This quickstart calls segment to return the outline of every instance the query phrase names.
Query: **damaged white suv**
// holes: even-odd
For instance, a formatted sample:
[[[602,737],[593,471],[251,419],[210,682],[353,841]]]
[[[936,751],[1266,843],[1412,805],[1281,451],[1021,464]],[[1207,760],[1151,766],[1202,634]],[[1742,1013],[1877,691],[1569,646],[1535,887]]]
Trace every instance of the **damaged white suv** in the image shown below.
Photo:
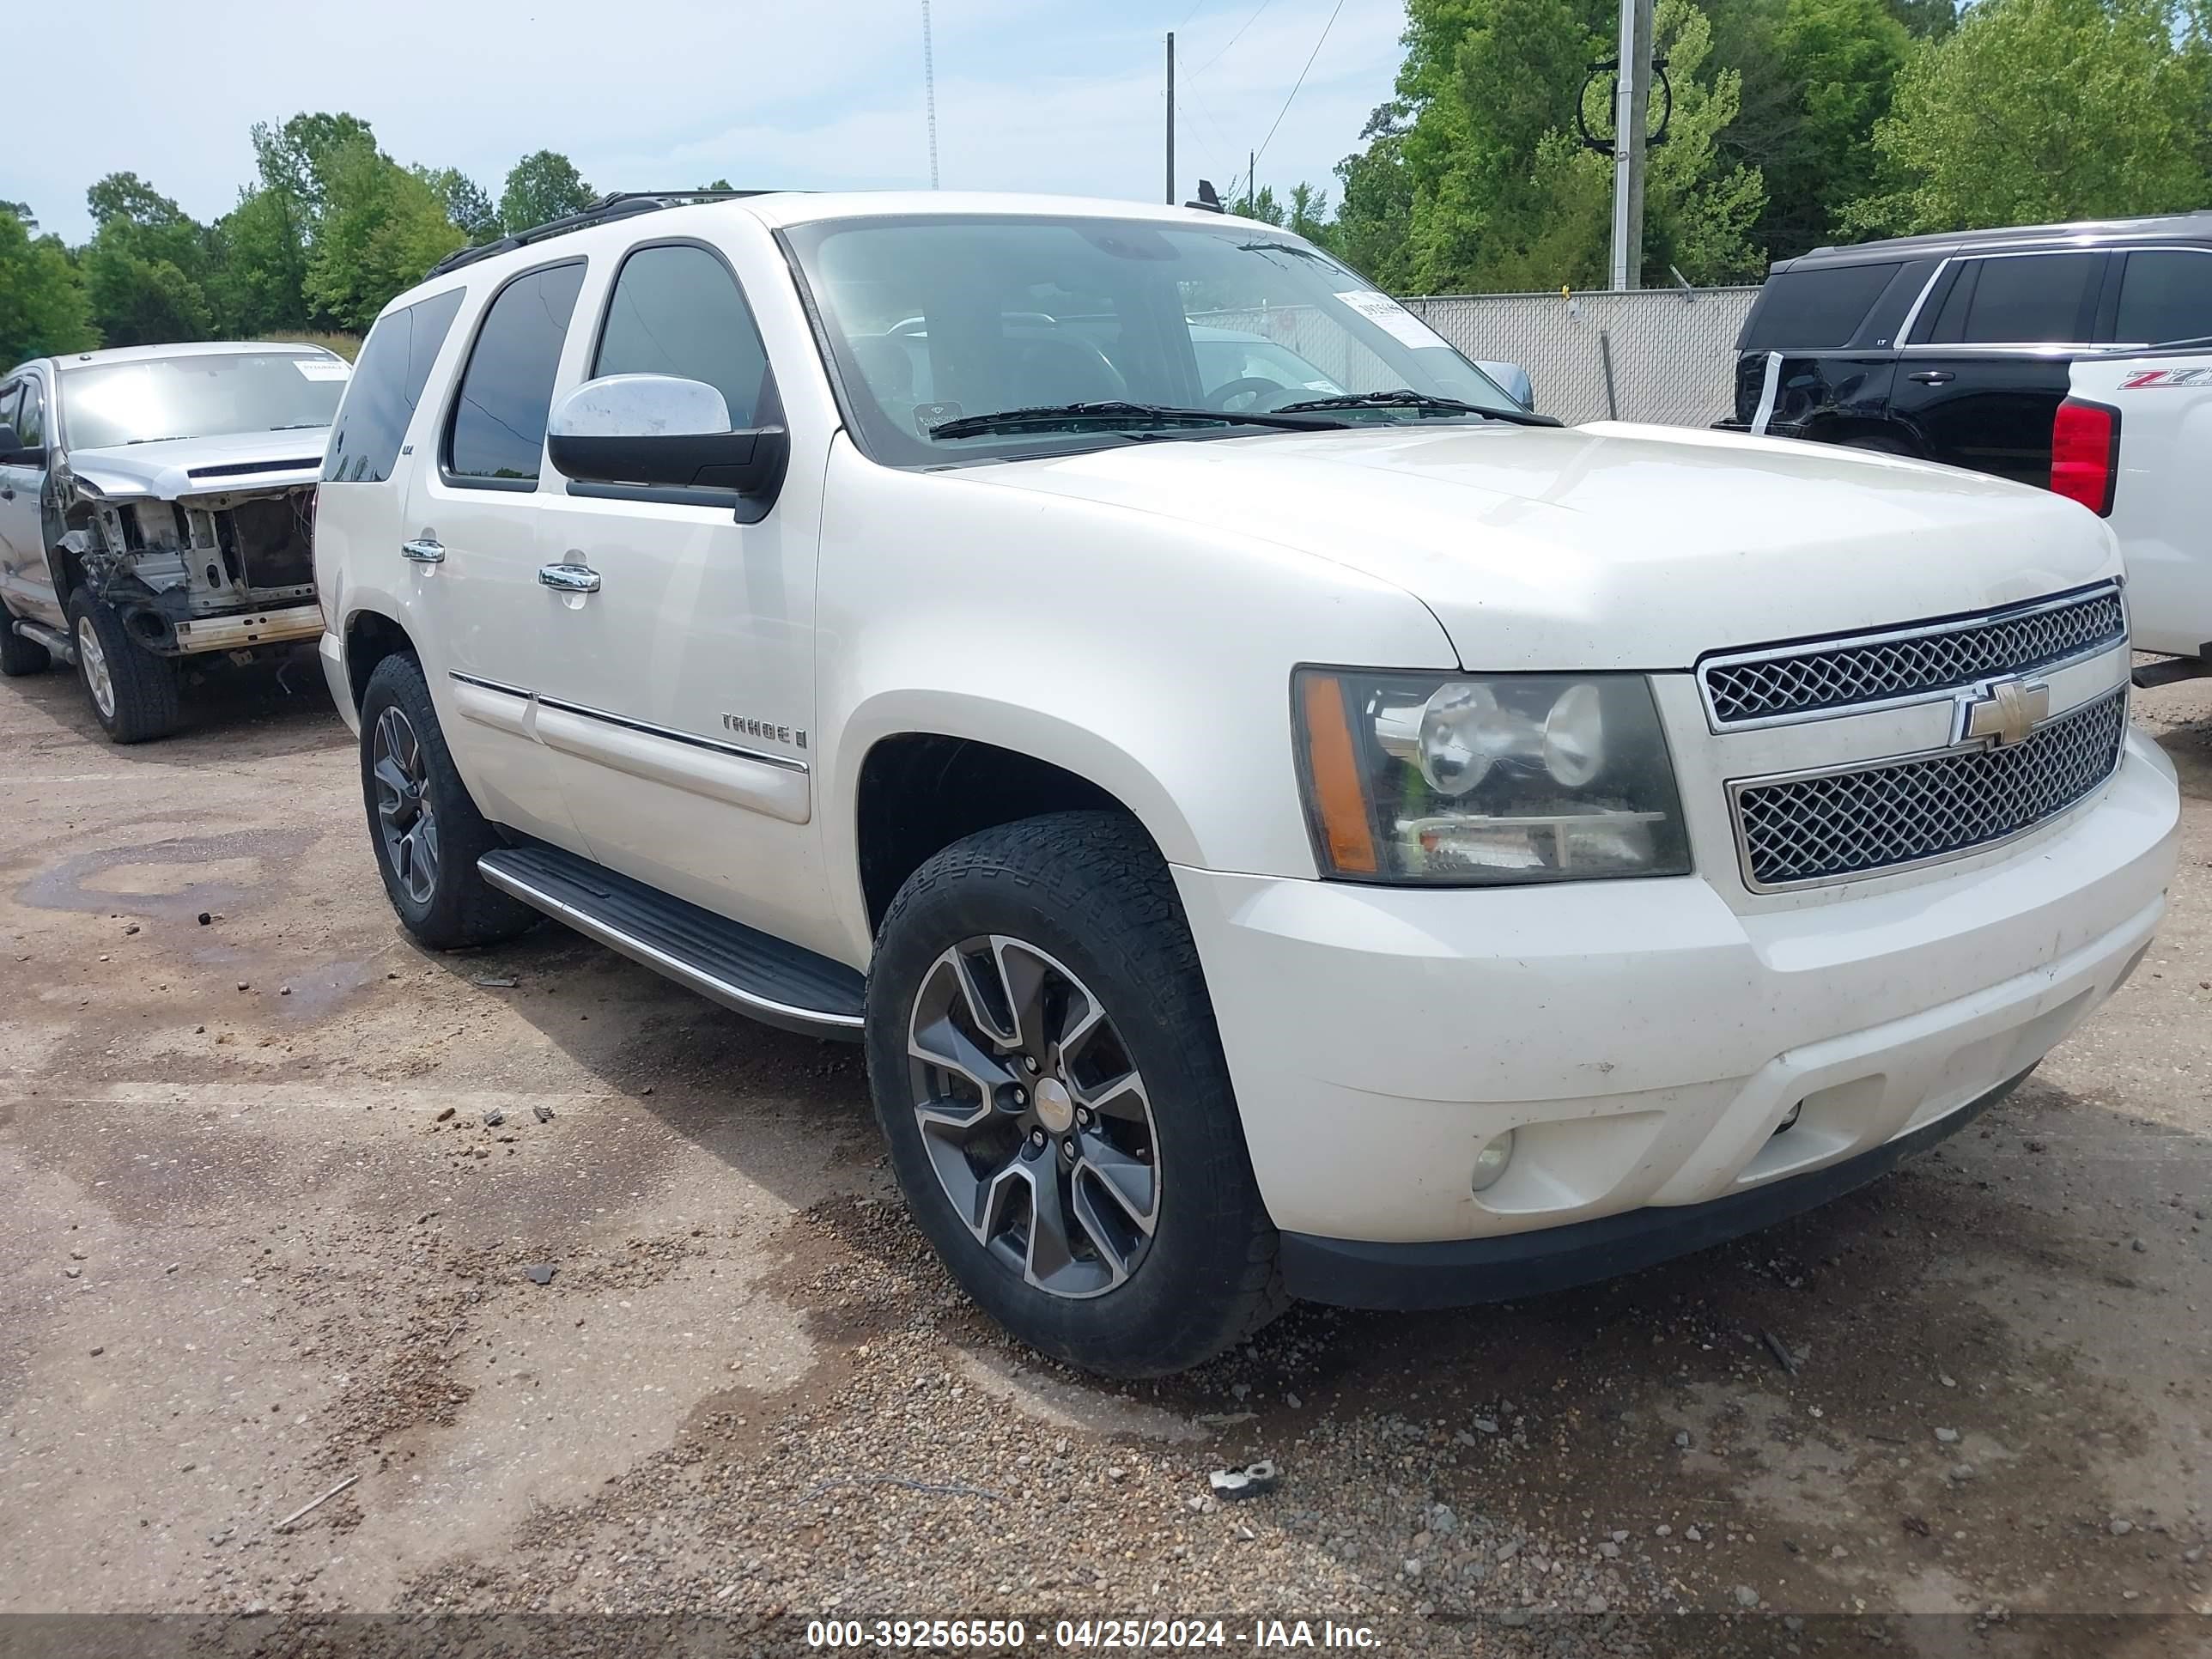
[[[244,658],[319,635],[323,627],[313,590],[312,507],[328,427],[350,371],[343,358],[311,345],[215,343],[119,349],[32,361],[0,380],[0,674],[40,672],[57,657],[77,666],[104,732],[118,744],[165,736],[179,721],[183,663],[210,653]]]
[[[378,321],[338,418],[317,520],[326,672],[358,734],[365,811],[386,886],[405,926],[432,946],[481,945],[548,915],[732,1007],[794,1030],[865,1041],[875,1109],[915,1220],[976,1300],[1036,1346],[1103,1372],[1158,1373],[1214,1354],[1293,1297],[1402,1309],[1519,1297],[1724,1240],[1865,1182],[1998,1099],[2121,983],[2149,945],[2177,854],[2173,771],[2128,724],[2130,656],[2119,557],[2093,516],[2051,494],[1924,465],[1784,442],[1609,423],[1571,430],[1533,415],[1416,319],[1316,247],[1265,224],[1135,204],[936,194],[627,200],[449,262]],[[1282,346],[1230,358],[1200,349],[1225,332]]]

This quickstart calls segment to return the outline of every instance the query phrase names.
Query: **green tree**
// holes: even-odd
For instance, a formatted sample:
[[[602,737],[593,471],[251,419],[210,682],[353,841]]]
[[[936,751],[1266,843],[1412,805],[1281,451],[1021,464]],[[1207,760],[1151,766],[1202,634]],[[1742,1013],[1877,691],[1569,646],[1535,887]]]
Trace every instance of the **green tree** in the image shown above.
[[[8,204],[0,215],[0,369],[30,357],[90,349],[99,343],[82,280],[58,238],[51,234],[34,237],[29,233],[35,223],[22,204]]]
[[[1275,198],[1272,186],[1262,186],[1255,194],[1248,179],[1244,195],[1227,204],[1230,210],[1241,216],[1279,226],[1284,222],[1285,212],[1283,206]]]
[[[214,244],[207,230],[133,173],[107,174],[88,190],[86,203],[97,228],[81,260],[94,327],[109,345],[156,343],[206,338],[218,319],[210,289],[217,274]]]
[[[1883,0],[1786,0],[1774,40],[1796,118],[1763,170],[1771,194],[1759,230],[1772,258],[1789,258],[1827,240],[1839,229],[1844,209],[1874,189],[1881,175],[1881,158],[1873,141],[1875,125],[1889,111],[1895,81],[1911,51],[1911,36]]]
[[[500,221],[510,234],[582,210],[597,198],[567,156],[544,149],[522,158],[507,177],[499,205]]]
[[[1382,288],[1403,289],[1408,285],[1407,253],[1413,200],[1413,176],[1401,151],[1410,118],[1408,106],[1395,100],[1379,106],[1371,113],[1360,135],[1365,148],[1346,157],[1334,169],[1340,185],[1338,211],[1325,241],[1329,250]]]
[[[1589,64],[1606,49],[1601,27],[1613,15],[1605,0],[1412,0],[1397,100],[1369,122],[1369,149],[1339,167],[1343,201],[1331,240],[1338,252],[1384,286],[1431,292],[1595,286],[1606,278],[1609,236],[1610,162],[1583,148],[1573,135]],[[1765,194],[1760,173],[1721,151],[1717,139],[1738,114],[1741,77],[1711,65],[1711,27],[1691,0],[1659,0],[1654,45],[1668,58],[1676,100],[1668,143],[1653,150],[1647,173],[1645,234],[1641,266],[1645,280],[1665,281],[1671,264],[1701,283],[1755,274],[1762,263],[1753,231]]]
[[[1948,36],[1917,46],[1899,78],[1890,113],[1874,130],[1887,181],[1847,210],[1847,222],[1866,231],[1905,233],[2143,214],[2203,207],[2212,192],[2212,48],[2208,48],[2206,9],[2172,0],[1981,0]]]
[[[420,281],[434,264],[465,243],[463,234],[447,218],[446,204],[420,175],[400,166],[363,136],[348,141],[325,158],[322,203],[309,258],[305,288],[310,302],[342,328],[363,331],[394,295]]]
[[[1302,180],[1292,188],[1289,199],[1286,225],[1293,233],[1318,242],[1325,240],[1328,234],[1328,198],[1326,192],[1316,192],[1311,184]]]
[[[27,203],[15,201],[0,201],[0,213],[11,215],[20,221],[27,229],[35,231],[38,228],[38,222]]]
[[[449,221],[471,245],[480,245],[498,240],[502,232],[498,210],[487,191],[456,168],[412,168],[442,204]]]

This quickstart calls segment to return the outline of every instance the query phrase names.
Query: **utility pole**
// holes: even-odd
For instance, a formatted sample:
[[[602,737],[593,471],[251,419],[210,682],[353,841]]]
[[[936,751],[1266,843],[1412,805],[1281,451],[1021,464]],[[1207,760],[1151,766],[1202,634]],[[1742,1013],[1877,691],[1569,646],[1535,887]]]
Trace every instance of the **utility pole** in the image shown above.
[[[931,23],[930,0],[921,0],[926,97],[931,187],[933,191],[939,187],[936,116],[933,82],[933,55]]]
[[[1653,30],[1653,0],[1620,0],[1619,68],[1616,79],[1614,137],[1614,185],[1612,234],[1611,286],[1617,290],[1639,289]]]
[[[1177,198],[1175,152],[1176,131],[1175,104],[1175,33],[1170,31],[1166,36],[1165,70],[1166,104],[1165,127],[1165,203],[1171,206],[1176,204]]]

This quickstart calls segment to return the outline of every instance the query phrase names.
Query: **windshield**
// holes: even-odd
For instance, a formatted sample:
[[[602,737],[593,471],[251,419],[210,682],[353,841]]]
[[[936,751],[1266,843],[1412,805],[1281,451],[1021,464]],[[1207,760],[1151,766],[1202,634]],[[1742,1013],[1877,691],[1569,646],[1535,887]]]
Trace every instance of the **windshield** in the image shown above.
[[[242,353],[203,354],[62,369],[60,404],[67,445],[71,449],[94,449],[169,439],[328,427],[349,375],[343,362],[325,355]]]
[[[787,240],[823,324],[858,441],[875,459],[892,465],[932,465],[1152,441],[1252,436],[1257,427],[1128,416],[978,433],[975,416],[1106,401],[1175,410],[1263,414],[1323,396],[1403,391],[1475,405],[1474,411],[1400,405],[1365,408],[1320,425],[1482,420],[1481,410],[1516,411],[1512,399],[1417,317],[1307,242],[1232,222],[1191,226],[1110,218],[942,216],[900,220],[831,221],[793,228]],[[933,430],[965,418],[966,427],[940,437]]]

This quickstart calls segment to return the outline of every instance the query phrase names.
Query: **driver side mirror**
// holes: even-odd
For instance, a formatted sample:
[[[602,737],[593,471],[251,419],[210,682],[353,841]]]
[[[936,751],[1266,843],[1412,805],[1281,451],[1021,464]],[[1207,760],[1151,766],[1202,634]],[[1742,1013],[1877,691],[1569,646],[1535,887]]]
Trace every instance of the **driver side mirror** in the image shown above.
[[[15,429],[11,424],[0,422],[0,465],[41,468],[46,465],[46,453],[43,447],[24,447]]]
[[[570,480],[595,484],[732,490],[763,513],[780,486],[788,458],[788,435],[781,425],[732,430],[726,401],[716,388],[700,381],[659,374],[610,375],[579,385],[555,404],[548,422],[549,455],[555,467]],[[758,514],[741,508],[740,516],[751,522]]]

